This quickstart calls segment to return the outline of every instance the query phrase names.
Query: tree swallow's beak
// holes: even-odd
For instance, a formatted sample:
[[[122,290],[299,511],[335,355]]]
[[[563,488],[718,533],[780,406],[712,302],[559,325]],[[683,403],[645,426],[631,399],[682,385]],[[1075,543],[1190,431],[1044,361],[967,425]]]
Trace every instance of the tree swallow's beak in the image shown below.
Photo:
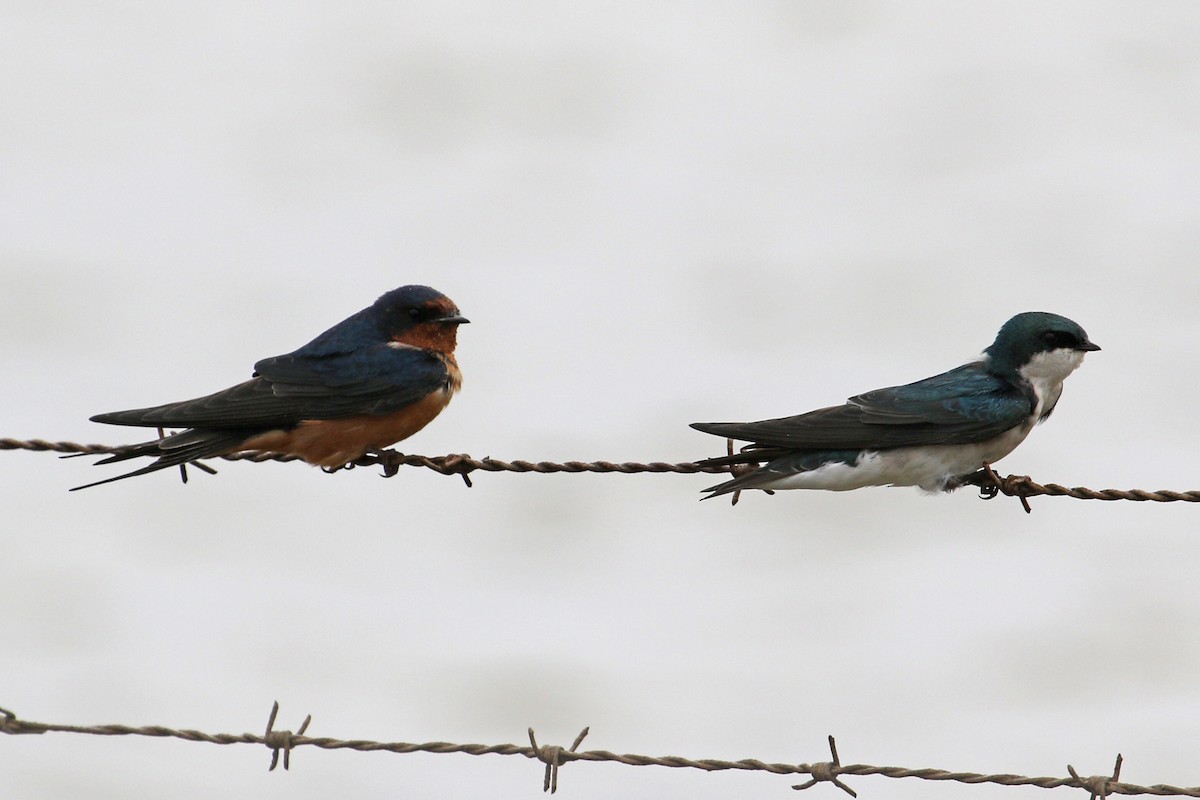
[[[1081,351],[1100,351],[1102,348],[1089,340],[1077,345],[1075,349]]]

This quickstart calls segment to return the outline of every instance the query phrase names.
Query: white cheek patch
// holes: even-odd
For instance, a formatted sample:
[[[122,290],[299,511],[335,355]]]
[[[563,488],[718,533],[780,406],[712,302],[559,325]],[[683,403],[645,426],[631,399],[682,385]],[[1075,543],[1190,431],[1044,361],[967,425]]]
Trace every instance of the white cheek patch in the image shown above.
[[[1028,363],[1019,370],[1020,374],[1032,383],[1040,381],[1047,383],[1060,383],[1082,364],[1084,352],[1067,348],[1058,348],[1052,351],[1036,353]]]
[[[1054,350],[1035,354],[1027,364],[1018,371],[1031,385],[1037,398],[1037,405],[1034,412],[1035,417],[1040,418],[1055,406],[1062,391],[1063,381],[1083,362],[1084,352],[1065,348],[1058,348]]]

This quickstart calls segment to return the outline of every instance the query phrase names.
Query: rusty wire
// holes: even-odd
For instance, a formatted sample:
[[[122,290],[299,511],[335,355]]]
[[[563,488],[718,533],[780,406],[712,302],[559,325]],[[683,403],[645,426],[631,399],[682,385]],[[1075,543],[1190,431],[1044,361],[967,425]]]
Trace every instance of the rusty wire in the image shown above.
[[[532,728],[528,730],[530,745],[502,744],[492,745],[439,742],[409,743],[304,736],[312,717],[308,715],[297,732],[273,729],[280,706],[276,701],[272,708],[265,734],[210,734],[190,729],[174,729],[161,726],[96,725],[86,726],[32,722],[19,719],[13,712],[0,708],[0,733],[12,735],[58,732],[105,736],[142,736],[226,745],[237,744],[265,745],[271,752],[270,770],[277,766],[282,751],[284,768],[290,768],[290,755],[296,748],[310,746],[330,750],[344,749],[371,752],[489,755],[520,755],[543,763],[543,791],[556,792],[559,767],[572,761],[613,762],[628,765],[695,769],[707,772],[735,770],[767,772],[778,775],[808,775],[811,780],[792,789],[805,789],[827,781],[854,797],[857,793],[839,779],[845,776],[872,776],[955,782],[970,785],[1032,786],[1047,789],[1069,787],[1087,790],[1093,800],[1115,794],[1130,795],[1200,797],[1200,787],[1181,787],[1165,784],[1141,785],[1118,781],[1123,760],[1119,754],[1112,775],[1081,776],[1072,765],[1067,764],[1068,777],[1030,777],[1010,773],[990,774],[929,768],[910,768],[840,763],[834,738],[828,737],[833,761],[793,764],[764,762],[757,759],[726,760],[716,759],[692,759],[676,756],[655,757],[598,750],[578,751],[578,747],[589,730],[584,728],[569,749],[555,745],[538,745]]]
[[[614,473],[629,474],[646,473],[708,474],[730,473],[730,466],[697,463],[582,461],[557,462],[516,460],[506,461],[489,457],[477,459],[465,454],[430,456],[400,453],[394,450],[388,450],[376,455],[367,455],[344,468],[380,465],[385,476],[391,477],[403,466],[422,467],[447,475],[460,475],[469,487],[471,472],[558,473]],[[1028,512],[1027,498],[1038,496],[1062,496],[1080,499],[1112,501],[1121,500],[1164,503],[1175,502],[1200,503],[1200,491],[1093,489],[1082,487],[1066,487],[1056,483],[1040,484],[1028,476],[1012,475],[1001,477],[987,467],[987,471],[972,481],[988,499],[999,494],[1019,498]],[[40,439],[24,440],[1,438],[0,450],[48,451],[72,455],[93,455],[121,453],[124,447],[70,442],[52,442]],[[221,456],[224,460],[260,462],[301,460],[297,456],[261,451],[244,451]]]

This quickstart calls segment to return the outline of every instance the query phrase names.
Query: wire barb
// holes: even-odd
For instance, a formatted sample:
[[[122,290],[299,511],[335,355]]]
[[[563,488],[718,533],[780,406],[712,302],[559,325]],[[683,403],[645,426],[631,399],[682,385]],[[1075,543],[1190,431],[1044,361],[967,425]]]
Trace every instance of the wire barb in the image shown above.
[[[836,742],[833,735],[829,735],[828,740],[832,761],[828,762],[819,762],[808,765],[811,778],[806,783],[791,786],[795,790],[804,790],[812,787],[822,782],[830,782],[848,794],[852,797],[857,797],[857,792],[845,784],[839,779],[838,775],[841,768],[840,760],[836,747]]]
[[[735,478],[753,472],[759,468],[759,465],[754,463],[734,463],[725,465],[725,469]],[[731,492],[731,506],[736,506],[738,503],[743,490],[738,489]],[[731,457],[735,455],[735,441],[731,438],[727,438],[727,456]],[[775,490],[769,489],[760,489],[765,495],[772,496],[775,494]],[[751,448],[748,446],[741,449],[743,453]]]
[[[1069,773],[1080,788],[1087,789],[1090,793],[1090,800],[1105,800],[1114,789],[1112,785],[1119,782],[1119,777],[1123,759],[1122,755],[1118,753],[1111,777],[1098,775],[1085,778],[1080,777],[1073,766],[1068,764],[1067,768]]]
[[[296,743],[295,739],[303,736],[309,725],[312,718],[311,714],[306,716],[298,731],[294,734],[289,730],[275,731],[274,727],[280,706],[278,701],[274,701],[262,742],[273,751],[268,771],[274,771],[278,765],[280,752],[283,751],[283,770],[290,770],[290,752]]]
[[[15,714],[7,709],[0,707],[0,732],[11,735],[30,734],[42,734],[46,732],[47,728],[41,724],[35,723],[27,723],[19,720]]]
[[[999,492],[1009,496],[1016,496],[1022,505],[1026,514],[1030,514],[1032,510],[1026,494],[1021,493],[1021,488],[1032,481],[1028,476],[1019,476],[1011,475],[1006,478],[1000,478],[989,463],[983,462],[982,471],[991,485],[980,484],[981,495],[988,499],[994,499]]]
[[[543,792],[556,793],[559,766],[565,762],[565,755],[576,753],[577,749],[589,732],[589,727],[584,727],[575,739],[569,750],[564,750],[561,746],[553,745],[539,746],[533,729],[531,726],[528,730],[528,735],[532,749],[531,757],[537,758],[545,764]]]

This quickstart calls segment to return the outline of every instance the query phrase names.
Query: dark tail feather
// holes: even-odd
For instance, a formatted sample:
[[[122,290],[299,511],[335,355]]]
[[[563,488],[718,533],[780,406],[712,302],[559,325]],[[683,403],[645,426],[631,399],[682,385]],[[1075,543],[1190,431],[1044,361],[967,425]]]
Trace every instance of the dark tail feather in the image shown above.
[[[739,475],[735,475],[729,480],[702,489],[701,493],[708,493],[700,499],[704,500],[745,489],[758,488],[754,485],[762,478],[758,470]]]
[[[700,460],[696,463],[706,467],[715,466],[727,466],[743,464],[760,464],[787,453],[787,450],[753,442],[742,447],[739,453],[733,453],[734,439],[747,440],[733,429],[743,427],[736,423],[691,423],[690,427],[697,430],[726,438],[730,450],[727,455]]]
[[[157,456],[157,461],[132,472],[72,488],[71,492],[190,463],[197,460],[221,455],[234,451],[255,432],[228,430],[198,430],[192,429],[151,441],[133,445],[101,460],[96,465],[110,464],[144,456]]]
[[[780,448],[762,448],[751,446],[738,453],[703,459],[695,462],[703,466],[725,466],[743,464],[760,464],[791,452]]]
[[[701,501],[715,498],[727,493],[737,491],[736,487],[730,488],[726,488],[726,484],[733,481],[728,482],[707,487],[701,490],[702,493],[708,493],[701,497]]]
[[[76,491],[101,485],[128,478],[142,475],[172,466],[177,466],[173,463],[164,463],[163,458],[153,463],[135,471],[94,482],[76,487],[72,487],[69,491]]]
[[[94,464],[96,466],[119,462],[145,456],[163,456],[163,451],[160,446],[168,437],[156,440],[123,447],[120,451],[109,455]]]

